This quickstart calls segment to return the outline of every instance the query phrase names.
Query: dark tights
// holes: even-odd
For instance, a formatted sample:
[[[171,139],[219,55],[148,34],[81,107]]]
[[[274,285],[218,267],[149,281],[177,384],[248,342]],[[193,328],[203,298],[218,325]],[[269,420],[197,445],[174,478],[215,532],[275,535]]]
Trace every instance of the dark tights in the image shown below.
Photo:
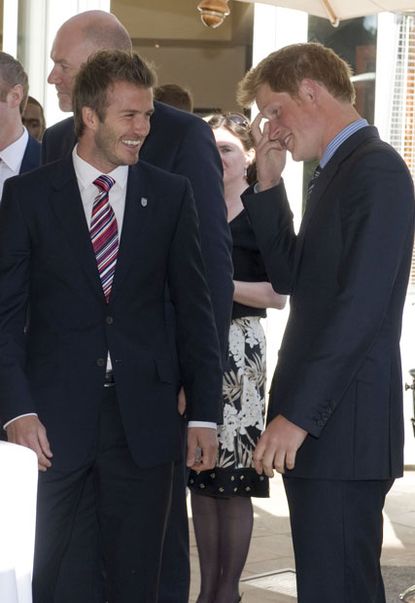
[[[200,592],[196,603],[237,603],[239,599],[239,580],[247,558],[252,533],[253,521],[253,511],[251,498],[237,496],[225,499],[195,494],[191,492],[191,499],[193,520],[199,557],[201,580]]]

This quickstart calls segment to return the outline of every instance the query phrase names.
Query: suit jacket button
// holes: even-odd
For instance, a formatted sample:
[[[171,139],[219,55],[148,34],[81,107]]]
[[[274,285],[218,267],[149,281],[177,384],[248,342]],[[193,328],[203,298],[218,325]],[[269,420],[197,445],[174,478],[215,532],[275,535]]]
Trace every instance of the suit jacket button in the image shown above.
[[[106,359],[102,358],[98,358],[96,361],[96,363],[98,367],[102,367],[106,365]]]
[[[113,317],[111,316],[107,316],[105,320],[107,325],[112,325],[114,321]]]

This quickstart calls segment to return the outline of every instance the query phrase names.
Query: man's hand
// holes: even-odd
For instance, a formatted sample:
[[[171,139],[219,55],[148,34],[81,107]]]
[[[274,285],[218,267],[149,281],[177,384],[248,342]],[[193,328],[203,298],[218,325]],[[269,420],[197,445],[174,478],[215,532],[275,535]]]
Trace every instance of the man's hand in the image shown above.
[[[185,412],[186,408],[186,398],[185,394],[184,389],[185,388],[181,387],[178,393],[178,413],[183,416]]]
[[[275,468],[281,475],[287,469],[291,470],[295,467],[296,454],[308,434],[305,430],[291,422],[281,415],[277,415],[269,424],[259,440],[253,456],[256,471],[260,474],[264,473],[269,477],[273,477]]]
[[[37,454],[38,460],[38,467],[40,471],[45,471],[52,466],[50,459],[53,456],[46,433],[46,429],[40,421],[37,416],[24,416],[13,421],[6,427],[7,436],[9,442],[25,446],[32,449]]]
[[[218,446],[217,435],[217,430],[209,427],[188,427],[187,444],[187,453],[186,466],[196,471],[202,471],[212,469],[215,465]]]
[[[251,129],[255,144],[256,160],[256,166],[259,190],[266,190],[279,184],[286,161],[286,151],[279,140],[270,138],[270,131],[269,122],[266,122],[261,130],[261,122],[263,118],[261,114],[258,114],[251,124]]]

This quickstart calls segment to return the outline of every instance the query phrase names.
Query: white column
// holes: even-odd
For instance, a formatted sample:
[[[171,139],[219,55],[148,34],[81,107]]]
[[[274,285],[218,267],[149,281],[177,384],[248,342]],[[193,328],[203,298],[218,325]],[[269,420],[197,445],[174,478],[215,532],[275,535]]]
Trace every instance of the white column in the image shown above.
[[[36,98],[44,107],[48,127],[66,116],[59,109],[55,89],[46,83],[47,77],[52,67],[49,55],[56,32],[62,23],[72,16],[87,10],[101,10],[110,11],[110,0],[19,0],[19,36],[18,57],[25,67],[29,77],[30,94]],[[6,1],[17,6],[17,0],[4,0]],[[7,29],[6,18],[4,28]]]
[[[308,13],[296,10],[280,8],[264,4],[255,3],[254,14],[253,59],[253,66],[272,52],[287,45],[307,41],[308,27]],[[289,154],[284,174],[285,184],[295,218],[297,228],[301,220],[302,210],[302,187],[303,163],[293,162]],[[253,112],[254,116],[257,111],[256,107]]]
[[[16,57],[17,53],[18,25],[18,2],[15,0],[3,0],[3,51],[15,57]]]
[[[394,89],[393,83],[396,65],[396,53],[398,41],[399,29],[396,23],[396,17],[393,13],[383,12],[378,15],[377,44],[376,68],[375,109],[374,125],[379,129],[380,136],[384,140],[390,143],[391,114]]]
[[[253,62],[253,66],[272,52],[292,43],[306,42],[308,33],[308,17],[307,13],[295,10],[280,8],[255,2],[254,13]],[[264,325],[267,341],[267,370],[268,378],[271,378],[277,359],[277,354],[288,316],[289,310],[288,305],[284,311],[272,309],[267,310],[267,318]],[[302,201],[303,163],[294,162],[289,155],[284,173],[284,180],[291,207],[294,214],[296,227],[298,228],[302,214]],[[258,112],[255,106],[252,117]]]
[[[49,51],[46,45],[45,33],[46,29],[47,13],[47,0],[36,0],[36,3],[29,0],[20,1],[19,28],[19,34],[18,57],[24,66],[29,78],[29,94],[36,98],[43,106],[44,102],[44,83],[47,77],[46,70],[46,57]]]
[[[254,28],[253,51],[253,63],[254,65],[270,53],[289,44],[307,41],[308,29],[308,13],[301,11],[276,7],[267,4],[255,3],[254,8]]]

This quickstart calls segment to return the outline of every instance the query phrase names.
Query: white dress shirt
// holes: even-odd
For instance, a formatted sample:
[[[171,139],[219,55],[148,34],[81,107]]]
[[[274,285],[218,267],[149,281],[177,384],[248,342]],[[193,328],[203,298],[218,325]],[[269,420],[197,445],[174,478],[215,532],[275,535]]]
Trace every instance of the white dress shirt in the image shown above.
[[[20,137],[14,142],[2,150],[0,150],[0,201],[2,196],[4,182],[10,177],[18,175],[20,171],[21,165],[28,141],[29,136],[27,129],[23,126],[23,131]]]

